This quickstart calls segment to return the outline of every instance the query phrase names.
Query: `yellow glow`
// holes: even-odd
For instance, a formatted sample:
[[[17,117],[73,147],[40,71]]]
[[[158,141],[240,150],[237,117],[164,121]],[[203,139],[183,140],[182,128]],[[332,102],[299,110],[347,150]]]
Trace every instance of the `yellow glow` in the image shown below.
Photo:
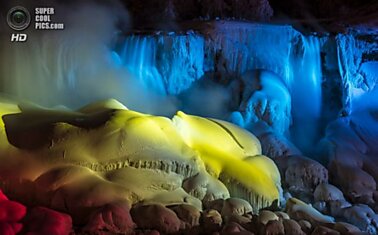
[[[179,111],[173,120],[186,143],[192,148],[197,151],[204,162],[210,174],[217,178],[220,177],[222,181],[230,180],[229,184],[240,184],[244,189],[253,194],[255,197],[260,198],[268,204],[279,198],[280,177],[278,169],[271,159],[261,155],[261,148],[258,139],[250,133],[230,123],[223,121],[203,118],[195,116],[187,115]],[[245,199],[250,200],[249,195],[244,195]]]
[[[178,130],[190,147],[192,147],[203,152],[209,151],[218,151],[232,155],[232,157],[242,159],[248,156],[254,156],[262,153],[259,141],[256,137],[249,132],[236,126],[236,125],[224,121],[213,119],[209,119],[196,116],[188,115],[180,111],[179,111],[172,121],[177,125]]]
[[[230,123],[220,120],[203,118],[184,114],[180,112],[172,119],[144,114],[129,110],[121,104],[114,100],[94,103],[77,111],[57,111],[44,109],[24,110],[22,112],[44,112],[44,119],[34,121],[39,124],[56,119],[60,114],[64,118],[62,122],[57,122],[53,127],[53,135],[45,147],[30,155],[48,167],[55,167],[69,163],[89,168],[98,176],[105,179],[107,172],[116,172],[108,180],[137,194],[140,199],[154,198],[153,192],[159,193],[167,190],[161,185],[167,185],[163,180],[169,180],[169,176],[159,175],[163,171],[168,174],[174,173],[178,180],[177,185],[183,180],[197,174],[204,165],[210,175],[222,181],[229,190],[232,196],[239,196],[251,202],[254,207],[258,209],[269,205],[275,200],[279,198],[280,182],[279,171],[271,159],[261,155],[261,147],[257,138],[249,132]],[[106,112],[111,111],[108,119],[98,127],[84,128],[68,124],[78,119],[83,119],[99,111]],[[19,108],[13,104],[0,104],[0,115],[19,112]],[[146,169],[135,178],[144,186],[138,189],[138,182],[129,182],[130,176],[135,171],[130,169]],[[155,191],[147,193],[149,187],[155,187]],[[0,123],[2,130],[4,126],[2,119]]]
[[[276,185],[280,185],[281,181],[280,173],[279,172],[273,160],[263,155],[258,155],[260,156],[249,157],[245,159],[245,161],[254,166],[260,169],[274,181]]]

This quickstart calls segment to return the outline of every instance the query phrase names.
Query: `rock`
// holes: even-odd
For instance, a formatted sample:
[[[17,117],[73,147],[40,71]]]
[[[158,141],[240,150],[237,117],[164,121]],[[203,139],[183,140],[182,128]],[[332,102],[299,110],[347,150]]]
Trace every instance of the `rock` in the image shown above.
[[[237,223],[241,225],[243,225],[251,223],[252,219],[247,216],[237,215],[232,215],[228,217],[227,216],[226,223],[234,222]]]
[[[221,213],[224,218],[226,218],[233,215],[243,215],[252,212],[252,207],[249,202],[248,202],[245,200],[237,198],[229,198],[224,201]]]
[[[293,155],[300,155],[301,153],[294,144],[289,141],[288,139],[283,136],[271,131],[269,131],[262,134],[257,135],[261,143],[262,151],[265,155],[270,157],[273,159],[281,157],[287,157]]]
[[[319,202],[322,201],[326,202],[338,200],[345,200],[345,199],[342,192],[336,187],[330,184],[324,183],[320,183],[316,188],[314,192],[314,198],[315,202]]]
[[[150,27],[154,26],[159,30],[163,24],[165,25],[164,29],[169,28],[175,29],[173,24],[181,21],[194,20],[199,18],[210,19],[225,19],[229,18],[250,20],[255,21],[265,21],[270,19],[273,15],[273,11],[268,0],[245,0],[233,2],[229,2],[221,0],[212,1],[208,0],[200,1],[190,0],[186,1],[176,0],[162,0],[157,4],[151,0],[141,2],[139,1],[134,0],[130,1],[125,1],[126,5],[131,14],[132,18],[135,23],[134,27],[144,29],[147,25]]]
[[[269,220],[265,226],[266,227],[262,227],[263,233],[261,234],[266,235],[283,235],[285,234],[285,230],[282,222],[277,220]]]
[[[0,201],[5,201],[9,200],[6,196],[2,191],[0,188]]]
[[[322,184],[317,187],[314,194],[315,200],[313,204],[314,208],[315,208],[321,212],[327,214],[329,214],[335,217],[339,217],[342,216],[342,209],[348,207],[352,206],[351,205],[348,201],[346,201],[341,191],[334,186],[327,184]]]
[[[265,225],[270,221],[278,221],[279,219],[279,217],[273,212],[265,210],[261,210],[263,211],[260,211],[258,218],[258,222],[264,225]]]
[[[336,39],[338,46],[337,50],[341,52],[341,61],[343,65],[340,69],[345,71],[342,79],[344,84],[348,84],[349,88],[343,88],[342,91],[346,92],[343,100],[344,114],[346,114],[329,124],[326,131],[327,135],[324,141],[330,162],[329,167],[331,181],[342,190],[345,196],[351,203],[355,204],[360,203],[372,206],[374,202],[373,195],[376,190],[378,175],[378,166],[376,163],[377,141],[377,121],[375,113],[371,112],[375,109],[376,104],[369,101],[373,95],[371,84],[376,84],[376,69],[372,68],[376,66],[376,63],[371,63],[370,59],[354,60],[350,58],[371,58],[372,48],[376,48],[377,44],[374,34],[369,33],[370,30],[366,30],[367,34],[362,29],[356,31],[352,30],[347,34],[338,36]],[[354,103],[353,92],[352,91],[356,89],[364,90],[364,94],[363,99],[358,98],[358,103]],[[359,107],[358,111],[354,108]]]
[[[372,234],[377,233],[378,229],[378,215],[374,213],[374,212],[371,208],[366,205],[360,204],[356,205],[351,206],[353,207],[343,208],[342,210],[343,218],[345,218],[347,222],[348,222],[356,226],[363,231],[366,231],[371,233]]]
[[[223,228],[221,233],[222,235],[225,234],[240,233],[241,231],[245,231],[245,229],[239,224],[235,222],[229,222],[231,223],[227,223]]]
[[[339,232],[340,234],[345,235],[350,235],[354,234],[361,233],[361,230],[357,227],[351,224],[343,222],[337,222],[333,227],[333,229]]]
[[[131,215],[133,219],[139,228],[144,229],[149,229],[156,230],[163,233],[174,233],[179,231],[181,223],[180,219],[177,216],[173,211],[159,204],[153,205],[145,205],[133,207],[131,210]]]
[[[107,205],[95,211],[91,214],[87,224],[83,229],[83,231],[91,233],[95,233],[99,231],[108,231],[114,233],[129,233],[134,230],[136,226],[131,217],[130,213],[130,209],[128,203],[124,203],[118,202],[120,203],[115,203]]]
[[[185,229],[189,229],[195,226],[198,226],[200,221],[201,213],[196,207],[189,205],[184,204],[175,206],[171,207],[168,207],[175,212],[179,219],[185,223]]]
[[[214,1],[206,0],[201,2],[202,13],[206,18],[206,16],[211,18],[218,17],[224,18],[225,17],[230,17],[260,21],[269,19],[273,14],[273,12],[269,4],[269,1],[263,0],[256,0],[250,1],[244,0],[236,2],[229,2],[220,0]]]
[[[20,232],[23,228],[24,227],[22,223],[20,223],[20,220],[24,218],[26,213],[26,207],[23,205],[17,202],[9,200],[5,194],[0,189],[0,234],[9,235],[14,235]]]
[[[313,193],[315,189],[319,184],[324,183],[328,183],[328,173],[327,169],[317,162],[311,159],[301,156],[289,156],[291,157],[286,157],[275,159],[275,161],[279,169],[283,179],[283,187],[288,188],[290,193],[294,196],[303,196],[310,199],[313,197]]]
[[[344,193],[347,199],[354,203],[371,204],[374,202],[373,198],[373,194],[376,188],[376,183],[373,177],[369,174],[361,169],[357,166],[346,165],[344,162],[333,161],[330,165],[330,170],[334,179],[335,183],[340,186],[341,189]]]
[[[298,222],[301,227],[302,231],[303,231],[307,234],[310,234],[312,232],[313,228],[312,224],[309,221],[305,220],[299,220],[299,222]]]
[[[283,223],[285,234],[296,235],[305,235],[305,232],[303,232],[301,227],[299,223],[298,223],[294,220],[289,219],[285,219],[282,221]]]
[[[377,214],[378,212],[378,191],[376,191],[373,193],[374,206],[373,207],[375,208],[373,208]]]
[[[155,230],[153,230],[149,231],[144,232],[144,234],[142,235],[160,235],[160,233],[159,232]]]
[[[209,210],[212,209],[213,209],[219,212],[220,214],[222,211],[222,210],[224,203],[225,200],[223,199],[219,199],[215,200],[204,203],[204,207]]]
[[[8,200],[3,200],[1,201],[0,202],[0,222],[17,222],[23,218],[25,216],[26,212],[26,207],[23,205],[17,202]]]
[[[252,235],[254,234],[246,230],[239,224],[234,222],[229,222],[231,223],[227,223],[223,228],[221,232],[221,235]]]
[[[28,214],[25,221],[25,225],[26,231],[30,232],[31,234],[36,233],[34,234],[47,235],[53,234],[60,235],[66,235],[72,233],[72,220],[70,216],[66,214],[46,208],[42,207],[34,207]]]
[[[334,201],[330,201],[326,204],[328,204],[329,212],[332,215],[336,217],[338,217],[342,216],[343,212],[343,208],[351,207],[353,205],[351,204],[345,200],[336,200]]]
[[[23,226],[21,223],[12,223],[0,222],[0,234],[5,235],[14,235],[18,233],[22,230]]]
[[[317,226],[313,232],[312,231],[311,235],[340,235],[340,233],[338,231],[328,228],[324,226]]]
[[[284,212],[280,211],[275,211],[277,212],[273,212],[279,217],[280,220],[289,220],[290,218],[288,214]]]
[[[310,14],[313,21],[315,19],[326,18],[331,20],[326,23],[321,23],[315,26],[311,22],[305,23],[301,27],[309,28],[312,30],[324,30],[328,32],[341,32],[345,31],[345,27],[352,25],[366,25],[367,28],[369,24],[376,25],[377,20],[375,19],[377,6],[376,2],[352,2],[343,0],[325,1],[318,1],[304,2],[300,4],[295,0],[288,0],[284,2],[278,1],[270,1],[272,7],[275,12],[281,12],[287,19],[294,18],[300,20],[309,19]],[[354,16],[349,19],[348,16]]]
[[[210,234],[212,233],[220,230],[223,221],[221,215],[218,211],[211,209],[203,212],[201,218],[201,226],[203,229],[205,234]]]

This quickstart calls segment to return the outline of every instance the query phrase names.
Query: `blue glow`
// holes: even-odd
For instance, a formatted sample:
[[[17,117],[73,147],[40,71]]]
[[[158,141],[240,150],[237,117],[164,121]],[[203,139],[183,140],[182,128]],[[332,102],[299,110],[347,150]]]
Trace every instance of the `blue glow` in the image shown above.
[[[148,36],[144,37],[136,36],[131,36],[126,39],[120,56],[122,63],[129,71],[133,75],[146,87],[160,94],[165,94],[166,92],[164,83],[163,79],[161,75],[158,71],[156,67],[156,45],[152,37]]]
[[[173,94],[175,95],[190,87],[192,83],[202,77],[204,73],[203,69],[204,63],[204,38],[194,34],[188,35],[132,35],[125,38],[122,43],[122,49],[118,52],[122,62],[123,66],[147,88],[152,92],[156,92],[162,95]]]
[[[292,81],[289,85],[291,89],[292,101],[293,126],[291,129],[291,136],[294,143],[306,153],[310,154],[320,137],[319,123],[322,109],[322,75],[320,53],[319,39],[317,37],[313,36],[306,37],[302,35],[302,56],[296,56],[294,57],[291,65],[293,77]]]

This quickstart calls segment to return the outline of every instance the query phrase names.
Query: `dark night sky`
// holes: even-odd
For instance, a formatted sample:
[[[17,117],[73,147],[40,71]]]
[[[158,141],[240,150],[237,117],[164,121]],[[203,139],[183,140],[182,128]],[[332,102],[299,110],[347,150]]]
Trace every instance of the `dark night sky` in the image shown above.
[[[226,19],[233,18],[239,19],[237,13],[244,8],[243,3],[247,4],[245,7],[249,13],[248,6],[252,9],[258,8],[262,4],[267,5],[272,11],[272,17],[261,17],[261,15],[256,16],[259,12],[250,11],[252,15],[241,14],[244,19],[256,21],[267,21],[280,22],[298,24],[309,26],[311,30],[317,30],[318,24],[325,28],[337,25],[345,25],[368,24],[378,27],[378,0],[318,0],[309,1],[299,0],[238,0],[148,0],[120,0],[127,8],[131,16],[134,27],[139,28],[149,27],[148,24],[160,25],[165,24],[169,21],[176,22],[192,20],[208,14],[209,9],[214,8],[212,4],[223,5],[227,10],[220,10],[210,15],[210,20],[219,16]],[[0,5],[0,30],[6,26],[5,21],[7,11],[14,6],[21,5],[31,10],[32,15],[34,7],[41,6],[68,5],[75,5],[80,1],[70,0],[58,0],[54,1],[44,0],[1,0]],[[167,11],[170,5],[175,9],[172,18],[162,16],[162,12]],[[117,1],[91,0],[83,0],[80,4],[87,2],[96,2],[100,4],[112,4]],[[235,2],[239,2],[237,6]]]

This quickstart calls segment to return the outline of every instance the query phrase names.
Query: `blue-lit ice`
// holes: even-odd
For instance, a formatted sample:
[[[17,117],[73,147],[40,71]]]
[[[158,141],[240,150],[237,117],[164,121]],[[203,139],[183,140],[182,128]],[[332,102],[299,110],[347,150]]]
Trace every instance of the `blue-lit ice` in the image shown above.
[[[160,94],[171,94],[175,95],[190,87],[192,83],[202,77],[203,73],[204,47],[204,39],[198,35],[190,34],[188,35],[133,35],[127,36],[120,42],[121,48],[118,53],[121,59],[122,63],[130,72],[139,81],[148,89],[152,92],[156,92]]]

